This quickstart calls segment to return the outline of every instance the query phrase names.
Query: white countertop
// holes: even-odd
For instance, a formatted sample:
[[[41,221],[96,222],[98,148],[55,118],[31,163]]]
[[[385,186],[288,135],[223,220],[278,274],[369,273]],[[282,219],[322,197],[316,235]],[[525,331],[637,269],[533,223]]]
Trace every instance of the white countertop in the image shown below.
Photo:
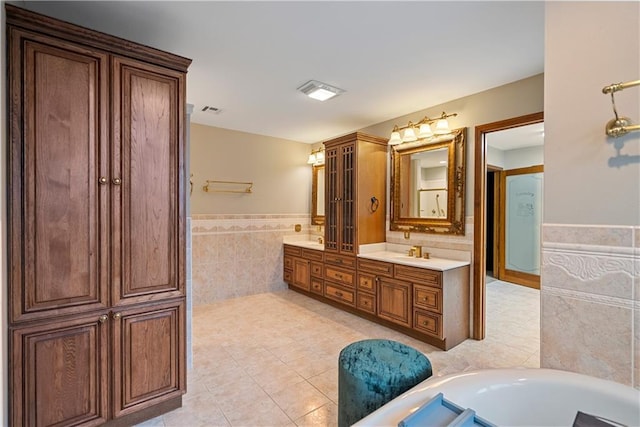
[[[404,265],[440,271],[445,271],[469,265],[469,261],[463,261],[430,257],[429,259],[412,257],[409,256],[405,253],[394,252],[384,250],[386,251],[382,251],[363,253],[359,254],[358,257]]]
[[[368,259],[440,271],[445,271],[465,266],[470,265],[470,261],[430,257],[429,259],[410,257],[406,254],[410,246],[387,243],[379,243],[375,244],[361,245],[358,257]],[[297,235],[284,236],[283,241],[284,244],[317,250],[324,250],[324,244],[317,242],[317,236],[313,236],[306,234]]]
[[[284,236],[283,241],[284,244],[317,250],[324,250],[324,244],[318,242],[317,237],[314,240],[312,236],[306,235],[295,235],[291,236]]]

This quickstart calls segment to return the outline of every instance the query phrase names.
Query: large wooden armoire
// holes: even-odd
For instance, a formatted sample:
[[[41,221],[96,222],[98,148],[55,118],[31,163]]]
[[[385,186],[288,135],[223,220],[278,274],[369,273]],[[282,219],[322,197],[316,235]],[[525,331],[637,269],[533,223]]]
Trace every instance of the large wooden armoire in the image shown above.
[[[184,168],[185,84],[188,59],[6,5],[9,102],[8,109],[8,213],[10,421],[15,426],[133,424],[180,406],[186,388],[185,323],[185,173]]]

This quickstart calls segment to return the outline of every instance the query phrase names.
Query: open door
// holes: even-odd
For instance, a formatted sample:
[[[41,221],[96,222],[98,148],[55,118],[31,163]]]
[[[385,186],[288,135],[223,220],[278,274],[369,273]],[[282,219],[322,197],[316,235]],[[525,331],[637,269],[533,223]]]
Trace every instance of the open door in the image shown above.
[[[529,167],[509,170],[503,172],[501,177],[499,210],[500,220],[500,242],[498,246],[499,260],[499,270],[498,279],[538,289],[540,288],[540,248],[542,215],[543,165]]]

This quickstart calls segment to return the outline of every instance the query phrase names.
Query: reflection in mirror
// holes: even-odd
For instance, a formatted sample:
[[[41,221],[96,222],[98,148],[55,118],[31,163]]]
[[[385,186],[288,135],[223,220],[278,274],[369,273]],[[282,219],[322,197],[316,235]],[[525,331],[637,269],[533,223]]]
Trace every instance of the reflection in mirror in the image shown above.
[[[400,144],[392,147],[392,160],[391,173],[392,177],[391,194],[391,230],[400,230],[431,233],[464,234],[464,188],[465,164],[464,143],[466,128],[455,130],[452,134],[432,139]]]
[[[311,224],[316,225],[324,225],[324,206],[325,188],[324,165],[313,165],[312,188],[312,209]]]

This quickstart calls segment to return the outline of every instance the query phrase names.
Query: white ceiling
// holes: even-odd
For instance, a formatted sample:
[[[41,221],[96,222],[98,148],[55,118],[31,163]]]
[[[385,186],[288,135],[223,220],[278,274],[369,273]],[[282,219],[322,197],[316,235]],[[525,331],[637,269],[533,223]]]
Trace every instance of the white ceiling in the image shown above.
[[[502,150],[510,150],[535,146],[544,145],[544,122],[513,128],[505,130],[487,133],[485,137],[487,145]]]
[[[187,102],[195,105],[192,122],[311,143],[341,135],[367,126],[543,72],[544,58],[544,2],[499,1],[495,2],[377,1],[338,2],[334,1],[237,2],[108,1],[32,2],[12,2],[55,17],[194,59],[187,78]],[[344,89],[347,93],[322,103],[306,97],[295,89],[312,78]],[[200,112],[205,105],[221,108],[220,114]]]

